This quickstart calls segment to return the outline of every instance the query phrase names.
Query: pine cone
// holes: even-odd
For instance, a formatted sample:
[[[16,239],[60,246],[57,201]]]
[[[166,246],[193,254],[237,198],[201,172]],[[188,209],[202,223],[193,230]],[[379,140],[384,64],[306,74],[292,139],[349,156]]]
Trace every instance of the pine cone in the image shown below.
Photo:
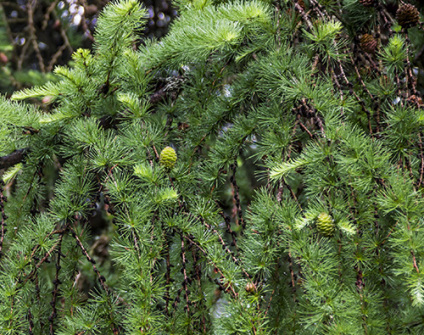
[[[248,293],[255,293],[256,291],[256,287],[254,283],[250,282],[246,284],[245,289]]]
[[[398,9],[396,13],[396,18],[399,24],[403,28],[409,28],[415,26],[419,21],[420,15],[418,10],[414,5],[410,4],[402,4]]]
[[[172,147],[167,146],[161,151],[160,156],[160,164],[164,166],[164,167],[168,169],[172,169],[173,168],[175,164],[177,159],[177,155],[175,151]]]
[[[420,107],[424,106],[423,100],[420,96],[412,95],[407,99],[407,100],[414,105],[416,105]]]
[[[370,7],[374,5],[375,1],[376,0],[359,0],[360,3],[365,7]]]
[[[368,34],[364,34],[360,39],[360,46],[362,50],[368,53],[374,53],[377,46],[377,42],[375,38],[372,35]]]
[[[317,218],[317,220],[316,225],[319,233],[324,236],[329,237],[333,236],[335,230],[335,226],[334,225],[333,220],[329,214],[322,212]]]

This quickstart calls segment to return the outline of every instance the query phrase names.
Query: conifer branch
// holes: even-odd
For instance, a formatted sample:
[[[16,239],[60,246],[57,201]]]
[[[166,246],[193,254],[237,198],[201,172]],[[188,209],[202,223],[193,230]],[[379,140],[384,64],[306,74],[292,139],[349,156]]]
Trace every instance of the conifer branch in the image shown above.
[[[294,3],[295,8],[300,14],[303,20],[307,25],[310,31],[313,31],[313,25],[306,14],[302,7],[299,5],[298,1],[295,1],[295,5]]]
[[[197,283],[199,292],[199,296],[203,295],[202,289],[201,274],[201,264],[198,260],[198,251],[193,248],[192,249],[193,266],[194,268],[195,276]],[[201,327],[198,329],[202,329],[204,333],[207,333],[206,322],[205,314],[203,313],[202,312]],[[199,299],[199,309],[203,308],[205,304],[203,299]],[[197,306],[194,307],[197,309]]]
[[[186,257],[185,252],[184,239],[182,234],[180,234],[181,244],[181,252],[182,268],[182,272],[184,277],[182,285],[185,293],[186,306],[184,308],[187,314],[190,315],[190,308],[191,302],[189,299],[189,295],[190,291],[189,291],[187,286],[188,282],[187,272],[186,265]]]
[[[410,42],[408,34],[406,30],[404,33],[405,37],[405,43],[406,51],[405,49],[406,58],[405,71],[404,69],[405,74],[405,78],[406,94],[405,98],[408,100],[409,96],[415,95],[414,96],[420,95],[419,94],[416,89],[416,86],[415,79],[412,73],[412,65],[409,58],[410,48]],[[408,91],[410,90],[411,92]]]
[[[59,279],[59,273],[61,268],[60,263],[60,257],[63,255],[61,251],[62,242],[64,235],[64,234],[59,235],[59,239],[56,252],[57,256],[56,262],[55,265],[56,268],[55,277],[53,281],[52,299],[50,303],[52,307],[52,311],[49,317],[50,328],[50,335],[54,335],[55,334],[54,327],[54,321],[57,315],[56,302],[59,292],[59,285],[61,282]]]
[[[151,247],[150,248],[150,254],[154,253],[153,252],[154,236],[155,226],[155,222],[157,214],[157,212],[155,212],[152,217],[151,222],[150,242]],[[155,265],[157,258],[154,258],[150,267],[150,282],[153,283],[153,273]]]
[[[301,118],[300,114],[298,114],[299,118],[297,119],[299,120],[298,123],[302,128],[310,137],[310,138],[314,138],[314,136],[304,124],[300,121],[300,116]]]
[[[175,315],[176,309],[177,311],[177,306],[180,301],[180,296],[184,288],[183,286],[177,291],[176,296],[174,299],[174,303],[172,305],[173,312]]]
[[[222,249],[226,251],[229,254],[236,265],[240,265],[240,264],[239,260],[235,257],[233,253],[223,239],[221,235],[217,230],[207,223],[204,219],[200,217],[199,220],[204,224],[206,228],[212,231],[217,235],[220,242],[222,246]],[[246,278],[251,278],[251,276],[242,268],[243,273],[245,274]]]
[[[107,282],[106,281],[105,277],[101,275],[95,264],[96,264],[95,260],[89,255],[78,236],[72,227],[70,227],[71,233],[73,237],[76,241],[77,245],[81,250],[81,251],[86,258],[92,265],[92,267],[97,276],[100,283],[100,284],[106,293],[109,293],[109,289],[105,282]]]
[[[26,275],[24,279],[20,279],[19,282],[21,282],[23,286],[28,280],[32,280],[33,277],[37,275],[37,271],[41,266],[44,263],[50,263],[49,257],[51,257],[52,253],[55,251],[61,240],[60,236],[59,239],[44,255],[38,262],[35,266],[33,270],[27,275]],[[32,254],[33,256],[35,250],[34,250]],[[39,246],[37,246],[33,249],[35,249]],[[34,255],[33,258],[35,259]],[[62,235],[63,234],[59,235],[62,236]]]
[[[245,222],[244,222],[239,193],[239,188],[237,184],[236,177],[237,164],[237,160],[236,159],[234,163],[230,165],[230,168],[232,172],[232,174],[230,177],[230,181],[232,185],[233,191],[233,196],[234,200],[233,200],[235,208],[236,225],[241,225],[244,230],[245,226]]]
[[[30,308],[28,308],[28,314],[27,312],[29,324],[29,335],[33,335],[34,334],[33,331],[34,326],[33,319]]]
[[[38,306],[40,309],[42,305],[40,304],[42,303],[40,293],[39,280],[37,272],[35,273],[34,282],[35,290],[35,294],[37,301]],[[42,319],[41,318],[39,319],[40,329],[44,329],[44,323]]]
[[[166,264],[166,271],[165,278],[166,276],[165,297],[165,312],[168,317],[169,315],[169,309],[170,293],[170,289],[169,287],[171,283],[171,278],[170,273],[171,273],[170,252],[170,243],[168,240],[167,235],[165,238],[165,244],[164,248]]]
[[[27,152],[28,152],[28,148],[23,148],[25,149],[19,149],[13,152],[8,155],[0,157],[0,169],[6,169],[19,163],[23,161]]]
[[[215,263],[208,257],[208,253],[199,245],[189,237],[188,236],[184,236],[185,240],[186,239],[200,251],[204,254],[210,264],[214,266],[216,270],[221,276],[221,278],[225,279],[225,277],[221,269],[219,269]],[[227,292],[231,292],[234,295],[232,296],[236,298],[239,296],[238,295],[231,283],[227,283],[228,287],[226,288],[221,284],[219,285],[222,285],[224,292],[229,293]]]
[[[7,225],[6,221],[7,217],[4,210],[5,203],[8,199],[4,196],[3,185],[4,185],[2,181],[0,183],[0,199],[1,219],[1,223],[0,242],[0,260],[3,255],[2,249],[3,249],[4,238],[7,231],[6,227]]]
[[[231,235],[232,241],[232,246],[234,246],[236,250],[237,254],[238,253],[237,238],[236,240],[237,233],[234,232],[231,228],[231,220],[223,211],[219,211],[219,213],[223,219],[226,224],[227,229],[227,233]]]
[[[109,288],[106,284],[106,279],[100,272],[97,268],[95,264],[96,264],[95,260],[90,256],[84,247],[82,243],[74,229],[70,226],[69,228],[73,237],[76,241],[77,245],[80,249],[82,253],[86,258],[92,265],[92,267],[97,276],[101,286],[106,293],[106,294],[111,295],[112,293]],[[110,323],[112,330],[113,334],[116,335],[120,333],[119,328],[115,323],[113,320],[113,317],[111,317]],[[109,300],[107,301],[108,305],[110,305],[111,304]]]
[[[424,171],[424,152],[423,150],[422,135],[420,131],[418,134],[418,143],[420,150],[420,157],[421,161],[420,168],[420,177],[418,181],[417,188],[418,188],[422,185],[423,181]]]

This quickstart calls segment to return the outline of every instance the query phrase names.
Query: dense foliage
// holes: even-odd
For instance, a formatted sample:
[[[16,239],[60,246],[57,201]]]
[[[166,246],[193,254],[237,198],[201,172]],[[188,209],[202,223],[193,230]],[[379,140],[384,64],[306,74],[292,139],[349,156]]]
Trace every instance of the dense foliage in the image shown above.
[[[424,107],[419,93],[424,31],[418,4],[374,0],[246,1],[178,0],[179,17],[163,40],[138,43],[147,15],[137,0],[120,0],[107,6],[97,22],[94,51],[80,49],[73,54],[72,66],[55,67],[59,81],[13,93],[12,101],[0,100],[0,167],[2,171],[0,246],[0,334],[424,334],[424,209],[423,190],[424,160],[423,145]],[[44,109],[15,100],[42,99]]]

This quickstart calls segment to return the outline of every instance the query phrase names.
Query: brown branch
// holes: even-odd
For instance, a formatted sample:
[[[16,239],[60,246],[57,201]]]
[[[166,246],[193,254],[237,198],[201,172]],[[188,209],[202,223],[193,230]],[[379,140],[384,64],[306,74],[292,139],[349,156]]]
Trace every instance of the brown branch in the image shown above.
[[[214,228],[210,225],[201,217],[197,218],[202,222],[207,229],[212,231],[215,235],[217,235],[220,242],[222,246],[223,250],[224,250],[229,254],[236,265],[240,265],[240,260],[239,260],[235,257],[233,253],[223,239],[220,233]],[[251,278],[251,277],[242,266],[241,269],[247,278]]]
[[[54,0],[47,9],[44,15],[44,18],[42,24],[42,30],[45,30],[48,24],[49,19],[50,15],[54,10],[56,6],[59,1],[60,0]]]
[[[78,246],[81,250],[83,254],[86,258],[92,265],[94,271],[98,277],[100,283],[102,287],[106,293],[109,293],[109,289],[105,282],[107,282],[106,281],[105,277],[103,277],[98,269],[97,269],[95,260],[91,258],[81,241],[76,233],[73,228],[70,227],[71,233],[72,235],[75,239]]]
[[[207,259],[207,262],[215,268],[217,272],[221,275],[222,279],[225,280],[225,277],[222,271],[208,256],[208,254],[206,250],[205,250],[188,236],[184,236],[184,238],[185,238],[200,251],[202,252]],[[221,284],[218,286],[222,287],[224,292],[227,293],[231,292],[232,293],[234,298],[238,298],[238,294],[235,290],[233,286],[229,281],[227,284],[227,288],[226,288]]]
[[[60,34],[63,40],[64,41],[62,45],[51,58],[51,59],[47,67],[47,72],[51,72],[58,59],[62,54],[65,49],[69,49],[68,50],[72,55],[74,51],[71,45],[64,29],[62,25],[60,27]],[[55,13],[53,13],[55,17],[56,17]]]
[[[195,275],[198,285],[199,291],[199,296],[203,296],[202,286],[201,281],[201,265],[199,261],[198,263],[198,256],[197,258],[198,251],[193,248],[192,249],[192,253],[193,263]],[[206,324],[206,320],[205,315],[206,314],[202,313],[202,321],[201,319],[203,333],[205,334],[207,333]],[[199,305],[202,305],[204,308],[204,301],[205,300],[201,299],[199,301]]]
[[[191,303],[189,299],[189,293],[190,293],[187,286],[188,282],[187,272],[186,267],[186,259],[185,250],[184,239],[182,234],[180,234],[181,242],[181,254],[183,275],[184,275],[183,286],[185,293],[186,304],[185,309],[187,314],[189,315],[190,313],[190,307]]]
[[[311,21],[309,19],[302,7],[296,2],[295,3],[295,7],[298,12],[299,12],[302,17],[302,18],[307,25],[311,32],[312,30],[313,32],[313,25]]]
[[[3,2],[1,3],[0,4],[0,14],[10,42],[10,44],[15,45],[15,43],[13,35],[5,12],[4,6],[13,6],[14,8],[22,11],[23,10],[18,4],[14,4],[7,2]]]
[[[422,185],[424,172],[424,158],[423,149],[422,138],[421,133],[418,133],[418,139],[419,139],[418,143],[420,150],[421,165],[420,170],[420,178],[417,187],[419,187]]]
[[[416,79],[412,72],[412,66],[411,62],[409,58],[410,46],[410,42],[409,37],[406,31],[405,32],[405,38],[406,56],[405,77],[406,92],[407,96],[405,97],[408,97],[408,95],[418,95],[418,93],[416,87]],[[412,92],[409,92],[408,81],[409,81],[411,89]]]
[[[21,50],[21,53],[18,59],[17,64],[17,69],[18,71],[22,70],[22,65],[24,61],[25,57],[27,54],[27,49],[28,49],[30,45],[29,41],[28,43],[24,43],[24,44]]]
[[[41,300],[39,282],[38,277],[38,273],[36,273],[35,276],[34,280],[35,290],[35,294],[38,305],[38,308],[41,309]],[[39,321],[40,329],[43,330],[44,326],[43,318],[39,318]]]
[[[411,250],[411,254],[413,259],[413,265],[415,269],[418,272],[416,273],[420,273],[419,269],[417,265],[415,254],[413,250]]]
[[[307,132],[310,137],[311,138],[315,137],[313,135],[304,124],[300,121],[299,122],[300,126]]]
[[[165,92],[165,87],[163,87],[156,92],[150,96],[150,102],[151,104],[155,104],[159,102],[165,98],[167,94],[166,90]]]
[[[169,243],[170,243],[166,238],[165,241],[165,248],[164,248],[166,256],[165,255],[166,263],[166,277],[165,296],[165,312],[168,317],[169,315],[169,305],[170,295],[169,290],[171,281],[171,277],[170,275],[171,271],[170,256],[170,248]]]
[[[53,281],[52,299],[50,303],[52,307],[52,311],[48,319],[50,324],[50,334],[53,335],[55,334],[54,328],[54,320],[57,316],[57,312],[56,303],[59,292],[59,284],[61,283],[59,279],[59,273],[61,268],[60,263],[60,256],[64,256],[61,251],[62,243],[64,235],[64,234],[65,233],[61,234],[59,238],[58,247],[56,251],[57,252],[56,269],[55,278]]]
[[[180,301],[180,295],[183,290],[183,287],[181,287],[177,292],[176,296],[172,305],[173,310],[173,314],[175,314],[176,308],[178,304]]]
[[[237,233],[232,230],[231,227],[231,218],[225,214],[223,210],[222,209],[219,213],[224,220],[224,221],[226,224],[227,229],[227,233],[231,235],[232,239],[232,246],[233,244],[235,248],[238,255],[239,250],[237,245],[237,241],[236,239]]]
[[[76,241],[77,246],[81,249],[82,253],[86,258],[92,265],[92,267],[97,276],[101,286],[108,295],[111,295],[112,293],[108,286],[106,284],[106,279],[100,272],[97,268],[95,264],[96,264],[95,260],[91,257],[90,256],[85,248],[82,243],[74,229],[70,226],[71,233],[73,237]],[[111,318],[111,323],[110,323],[112,330],[113,334],[116,335],[120,333],[119,328],[112,319],[112,316]],[[110,301],[108,301],[109,306],[110,305]]]
[[[233,198],[235,213],[235,220],[236,225],[241,225],[244,230],[246,224],[245,223],[243,217],[243,213],[242,211],[238,185],[236,180],[237,160],[236,158],[234,162],[234,163],[230,165],[230,169],[232,170],[232,175],[230,176],[230,180],[233,190]]]
[[[281,47],[281,35],[280,18],[281,14],[279,13],[281,12],[280,3],[281,2],[277,1],[276,11],[277,23],[277,36],[278,46]]]
[[[43,58],[40,51],[38,44],[38,40],[36,34],[36,30],[34,22],[34,9],[37,5],[37,0],[32,0],[31,2],[27,4],[28,26],[30,37],[30,41],[29,39],[28,44],[31,42],[37,58],[38,60],[41,72],[45,73],[46,71]]]
[[[45,254],[41,260],[36,264],[34,269],[26,276],[24,280],[22,280],[22,284],[23,286],[26,282],[34,277],[34,275],[37,275],[37,271],[41,266],[44,262],[49,262],[48,259],[55,250],[59,243],[61,243],[61,239],[53,245]],[[61,237],[63,236],[62,234]]]
[[[95,5],[87,5],[86,1],[84,0],[79,0],[78,3],[83,6],[84,10],[84,14],[82,19],[81,21],[82,27],[84,31],[84,35],[92,42],[94,42],[94,38],[87,24],[86,19],[87,19],[86,14],[90,11],[90,7],[94,6],[94,8],[96,11],[97,13],[97,9]]]
[[[33,331],[34,325],[31,312],[29,307],[28,310],[28,314],[29,330],[29,335],[33,335],[34,334]]]

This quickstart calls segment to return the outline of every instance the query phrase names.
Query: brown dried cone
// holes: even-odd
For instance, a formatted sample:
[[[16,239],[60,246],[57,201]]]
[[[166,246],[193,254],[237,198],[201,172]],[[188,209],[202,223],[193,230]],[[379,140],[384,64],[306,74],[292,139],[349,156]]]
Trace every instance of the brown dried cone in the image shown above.
[[[374,5],[375,1],[376,0],[359,0],[360,3],[365,7],[370,7]]]
[[[324,212],[318,215],[316,225],[319,233],[324,236],[329,237],[333,236],[335,229],[335,225],[334,225],[332,217],[328,214]]]
[[[376,49],[377,45],[377,41],[372,35],[368,34],[364,34],[360,39],[360,46],[362,50],[368,53],[374,53]]]
[[[254,283],[250,282],[246,284],[245,289],[248,293],[255,293],[256,291],[256,287]]]
[[[303,0],[299,0],[297,1],[300,6],[304,11],[306,7],[305,8],[305,4]]]
[[[409,28],[415,26],[419,21],[420,15],[418,10],[414,5],[410,4],[402,4],[398,9],[396,13],[396,18],[399,24],[403,28]]]
[[[420,96],[412,95],[407,99],[407,100],[413,104],[414,105],[416,105],[420,107],[424,106],[423,100]]]

